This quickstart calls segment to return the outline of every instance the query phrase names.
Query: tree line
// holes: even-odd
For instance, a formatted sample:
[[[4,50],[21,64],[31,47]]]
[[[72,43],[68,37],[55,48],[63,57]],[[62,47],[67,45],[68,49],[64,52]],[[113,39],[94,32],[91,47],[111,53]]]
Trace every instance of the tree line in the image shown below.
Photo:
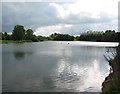
[[[2,33],[0,32],[1,37],[2,35],[1,40],[11,40],[18,41],[27,40],[35,42],[42,41],[43,41],[41,37],[39,36],[34,35],[33,33],[34,33],[32,29],[25,30],[24,27],[25,26],[20,25],[16,25],[13,30],[11,35],[6,32]]]
[[[20,25],[16,25],[13,30],[11,35],[6,32],[2,33],[1,31],[0,34],[1,38],[0,39],[3,40],[12,40],[17,41],[28,40],[33,42],[44,41],[48,40],[59,41],[57,40],[62,41],[73,41],[74,40],[74,36],[73,36],[66,34],[60,34],[56,33],[52,34],[49,36],[48,37],[44,36],[37,36],[32,33],[34,33],[32,29],[25,30],[24,27],[25,26]]]
[[[34,33],[32,29],[25,30],[24,27],[25,26],[20,25],[16,25],[13,30],[12,33],[13,34],[9,34],[6,32],[2,33],[1,31],[0,34],[1,37],[0,38],[2,40],[13,40],[17,41],[22,40],[28,40],[33,42],[44,41],[48,40],[59,41],[71,41],[75,40],[80,41],[90,41],[105,42],[119,42],[120,40],[120,32],[115,32],[115,30],[106,30],[105,32],[101,31],[103,32],[93,31],[89,31],[85,33],[80,34],[80,35],[75,37],[68,34],[62,34],[56,33],[52,34],[49,36],[48,37],[44,36],[38,36],[34,35]]]
[[[93,31],[95,32],[91,31],[86,32],[88,33],[83,33],[79,36],[76,37],[77,40],[82,41],[91,41],[104,42],[120,42],[120,32],[115,32],[115,30],[106,30],[105,32],[101,32]]]

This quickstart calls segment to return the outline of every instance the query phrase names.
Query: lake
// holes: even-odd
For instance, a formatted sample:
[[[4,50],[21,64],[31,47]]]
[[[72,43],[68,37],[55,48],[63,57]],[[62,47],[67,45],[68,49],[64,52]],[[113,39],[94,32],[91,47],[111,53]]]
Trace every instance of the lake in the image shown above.
[[[109,48],[113,47],[118,46],[118,43],[93,42],[73,41],[44,41],[44,42],[22,43],[20,43],[2,44],[2,74],[2,88],[3,92],[99,92],[101,91],[102,83],[107,75],[109,74],[110,67],[108,62],[105,59],[104,55],[107,55],[108,53]]]

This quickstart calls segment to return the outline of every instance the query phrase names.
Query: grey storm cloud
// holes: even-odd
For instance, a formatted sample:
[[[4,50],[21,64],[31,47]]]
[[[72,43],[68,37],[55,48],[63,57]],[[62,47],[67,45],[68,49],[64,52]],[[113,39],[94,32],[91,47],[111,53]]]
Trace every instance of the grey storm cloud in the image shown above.
[[[15,25],[20,24],[25,26],[25,29],[31,28],[32,29],[35,31],[36,29],[41,27],[57,25],[62,24],[72,24],[72,27],[66,28],[62,28],[61,27],[60,32],[76,35],[77,34],[79,34],[85,30],[93,29],[89,27],[93,26],[91,25],[93,24],[106,23],[110,23],[113,19],[116,19],[116,17],[111,17],[107,14],[103,12],[100,13],[99,18],[91,18],[88,16],[84,16],[85,12],[78,14],[69,14],[68,17],[64,18],[57,17],[58,13],[57,9],[53,6],[50,5],[49,2],[17,2],[15,3],[10,2],[4,3],[6,2],[2,3],[2,31],[5,32],[12,32],[13,29]],[[83,25],[85,24],[89,24],[88,25]],[[93,23],[90,25],[89,25],[91,23]]]
[[[58,20],[57,21],[56,12],[55,13],[56,9],[54,7],[50,7],[49,4],[50,3],[3,3],[2,10],[2,20],[3,32],[5,28],[6,29],[7,29],[12,26],[12,28],[17,24],[19,24],[24,25],[24,26],[29,28],[32,27],[33,27],[33,29],[37,28],[39,26],[51,25],[56,24]],[[7,26],[8,28],[6,28]],[[9,32],[8,30],[7,32]]]

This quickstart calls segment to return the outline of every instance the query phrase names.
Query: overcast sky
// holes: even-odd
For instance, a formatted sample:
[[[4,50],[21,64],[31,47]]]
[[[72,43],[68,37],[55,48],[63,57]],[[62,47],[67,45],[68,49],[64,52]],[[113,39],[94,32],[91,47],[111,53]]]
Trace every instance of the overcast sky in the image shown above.
[[[42,35],[47,36],[55,32],[60,33],[74,35],[80,35],[80,33],[85,32],[89,31],[87,30],[100,31],[104,31],[108,29],[110,29],[118,31],[118,1],[120,0],[74,0],[74,2],[3,2],[2,5],[2,31],[5,32],[12,32],[13,29],[15,25],[19,24],[24,26],[26,30],[27,29],[30,29],[29,28],[34,30],[34,34],[38,35]]]

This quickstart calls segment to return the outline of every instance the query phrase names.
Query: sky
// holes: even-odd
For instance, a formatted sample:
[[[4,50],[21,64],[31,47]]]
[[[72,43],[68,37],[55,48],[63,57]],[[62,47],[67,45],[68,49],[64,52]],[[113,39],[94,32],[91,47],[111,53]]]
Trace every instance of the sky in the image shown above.
[[[42,0],[39,2],[27,2],[30,0],[24,1],[26,0],[22,0],[22,2],[2,2],[2,31],[5,32],[11,33],[14,28],[14,26],[18,24],[24,26],[27,31],[27,29],[31,29],[33,30],[35,35],[49,36],[50,34],[57,33],[67,34],[74,35],[80,35],[81,33],[89,31],[89,30],[96,31],[114,30],[118,31],[118,1],[120,0],[73,0],[71,1],[69,0],[65,2],[64,1],[56,2],[51,1],[47,0],[47,2],[43,2]]]

